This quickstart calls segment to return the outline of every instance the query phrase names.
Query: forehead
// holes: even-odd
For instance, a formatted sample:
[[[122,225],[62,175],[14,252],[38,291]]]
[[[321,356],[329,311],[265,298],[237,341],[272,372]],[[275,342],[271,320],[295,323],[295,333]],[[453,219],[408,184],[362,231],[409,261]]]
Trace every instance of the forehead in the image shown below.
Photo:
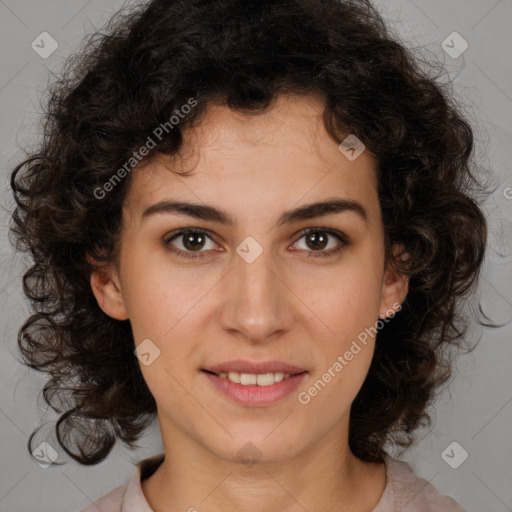
[[[323,124],[324,103],[318,96],[281,96],[272,108],[262,113],[246,114],[236,112],[223,105],[212,105],[200,123],[192,129],[184,130],[181,152],[173,156],[160,155],[148,165],[134,171],[132,183],[124,205],[129,215],[140,217],[143,211],[153,204],[167,198],[204,203],[229,209],[237,217],[243,215],[249,220],[267,215],[277,215],[284,209],[333,197],[351,199],[364,204],[371,221],[378,217],[377,177],[375,160],[366,149],[355,161],[350,161],[338,148],[338,143],[329,136]],[[190,176],[179,176],[180,171],[193,171]]]

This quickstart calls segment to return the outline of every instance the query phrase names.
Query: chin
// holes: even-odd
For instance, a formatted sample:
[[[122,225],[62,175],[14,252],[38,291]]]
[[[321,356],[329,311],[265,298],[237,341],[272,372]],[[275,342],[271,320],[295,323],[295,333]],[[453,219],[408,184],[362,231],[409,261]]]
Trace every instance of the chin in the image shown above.
[[[230,439],[227,443],[214,449],[209,450],[228,462],[245,465],[249,467],[260,464],[277,464],[285,462],[297,455],[298,451],[297,443],[290,442],[290,436],[287,437],[287,444],[284,441],[285,436],[267,436],[272,429],[267,429],[263,435],[253,437],[246,435]]]

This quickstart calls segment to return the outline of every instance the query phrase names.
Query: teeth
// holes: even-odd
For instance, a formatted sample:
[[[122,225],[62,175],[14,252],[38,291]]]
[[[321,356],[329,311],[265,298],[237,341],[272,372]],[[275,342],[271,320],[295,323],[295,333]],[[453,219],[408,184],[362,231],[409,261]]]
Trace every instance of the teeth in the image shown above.
[[[241,375],[240,373],[240,384],[245,385],[256,385],[258,376],[254,374],[246,374],[242,373]]]
[[[290,374],[280,372],[260,374],[252,374],[233,372],[225,373],[227,372],[221,372],[218,377],[227,379],[234,383],[238,383],[244,385],[249,385],[268,386],[281,381],[291,376]]]
[[[241,382],[240,378],[240,374],[235,372],[231,372],[224,374],[220,374],[222,377],[227,378],[231,381],[235,383],[239,383]]]

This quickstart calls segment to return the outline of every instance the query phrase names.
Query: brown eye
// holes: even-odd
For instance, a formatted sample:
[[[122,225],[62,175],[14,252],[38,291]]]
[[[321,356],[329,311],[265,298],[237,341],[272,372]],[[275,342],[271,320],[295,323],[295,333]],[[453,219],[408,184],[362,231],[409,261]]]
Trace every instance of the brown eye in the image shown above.
[[[306,244],[312,249],[317,250],[321,250],[326,247],[328,243],[329,235],[326,235],[325,232],[320,231],[317,231],[309,233],[305,236]]]
[[[203,247],[205,242],[205,236],[201,233],[196,232],[193,232],[182,235],[183,239],[183,243],[184,247],[188,250],[194,251]]]
[[[166,240],[165,241],[165,245],[169,247],[174,252],[181,256],[190,258],[197,257],[202,257],[206,251],[202,251],[210,240],[211,246],[205,249],[215,249],[215,244],[209,235],[204,231],[196,229],[185,229],[179,231]]]
[[[304,239],[306,247],[303,249],[308,252],[307,257],[326,256],[332,256],[341,251],[344,247],[350,245],[346,236],[326,228],[318,227],[314,228],[309,228],[301,233],[302,235],[300,239]],[[338,244],[330,242],[332,239],[337,240]],[[328,246],[330,250],[325,250]]]

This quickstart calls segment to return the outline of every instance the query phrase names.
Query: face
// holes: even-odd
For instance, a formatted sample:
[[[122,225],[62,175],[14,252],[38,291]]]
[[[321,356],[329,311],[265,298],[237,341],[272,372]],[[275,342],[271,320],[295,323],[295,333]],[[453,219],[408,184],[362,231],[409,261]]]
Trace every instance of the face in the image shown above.
[[[261,463],[290,460],[336,431],[347,442],[349,409],[367,374],[373,353],[374,341],[372,329],[381,315],[389,316],[406,297],[407,281],[384,266],[384,236],[377,193],[376,163],[367,150],[351,162],[326,132],[322,122],[323,102],[317,97],[281,97],[271,111],[246,117],[222,106],[212,106],[201,125],[185,133],[183,150],[178,158],[159,157],[147,167],[136,170],[124,205],[120,263],[109,279],[94,273],[90,281],[101,308],[113,318],[130,320],[136,345],[143,347],[142,373],[156,401],[161,429],[186,438],[226,461],[240,461],[240,450],[255,445]],[[203,369],[234,360],[255,362],[280,361],[306,371],[289,385],[285,380],[271,386],[276,392],[265,391],[268,402],[246,402],[241,395],[228,396],[213,383],[227,380],[209,375]],[[171,208],[169,201],[201,205],[188,213]],[[312,204],[339,201],[336,207],[304,208]],[[224,212],[226,218],[201,209],[206,206]],[[251,401],[257,395],[254,386],[243,395]],[[194,170],[188,177],[170,171]],[[367,337],[365,344],[359,341],[366,328]],[[189,234],[178,233],[187,227]]]

